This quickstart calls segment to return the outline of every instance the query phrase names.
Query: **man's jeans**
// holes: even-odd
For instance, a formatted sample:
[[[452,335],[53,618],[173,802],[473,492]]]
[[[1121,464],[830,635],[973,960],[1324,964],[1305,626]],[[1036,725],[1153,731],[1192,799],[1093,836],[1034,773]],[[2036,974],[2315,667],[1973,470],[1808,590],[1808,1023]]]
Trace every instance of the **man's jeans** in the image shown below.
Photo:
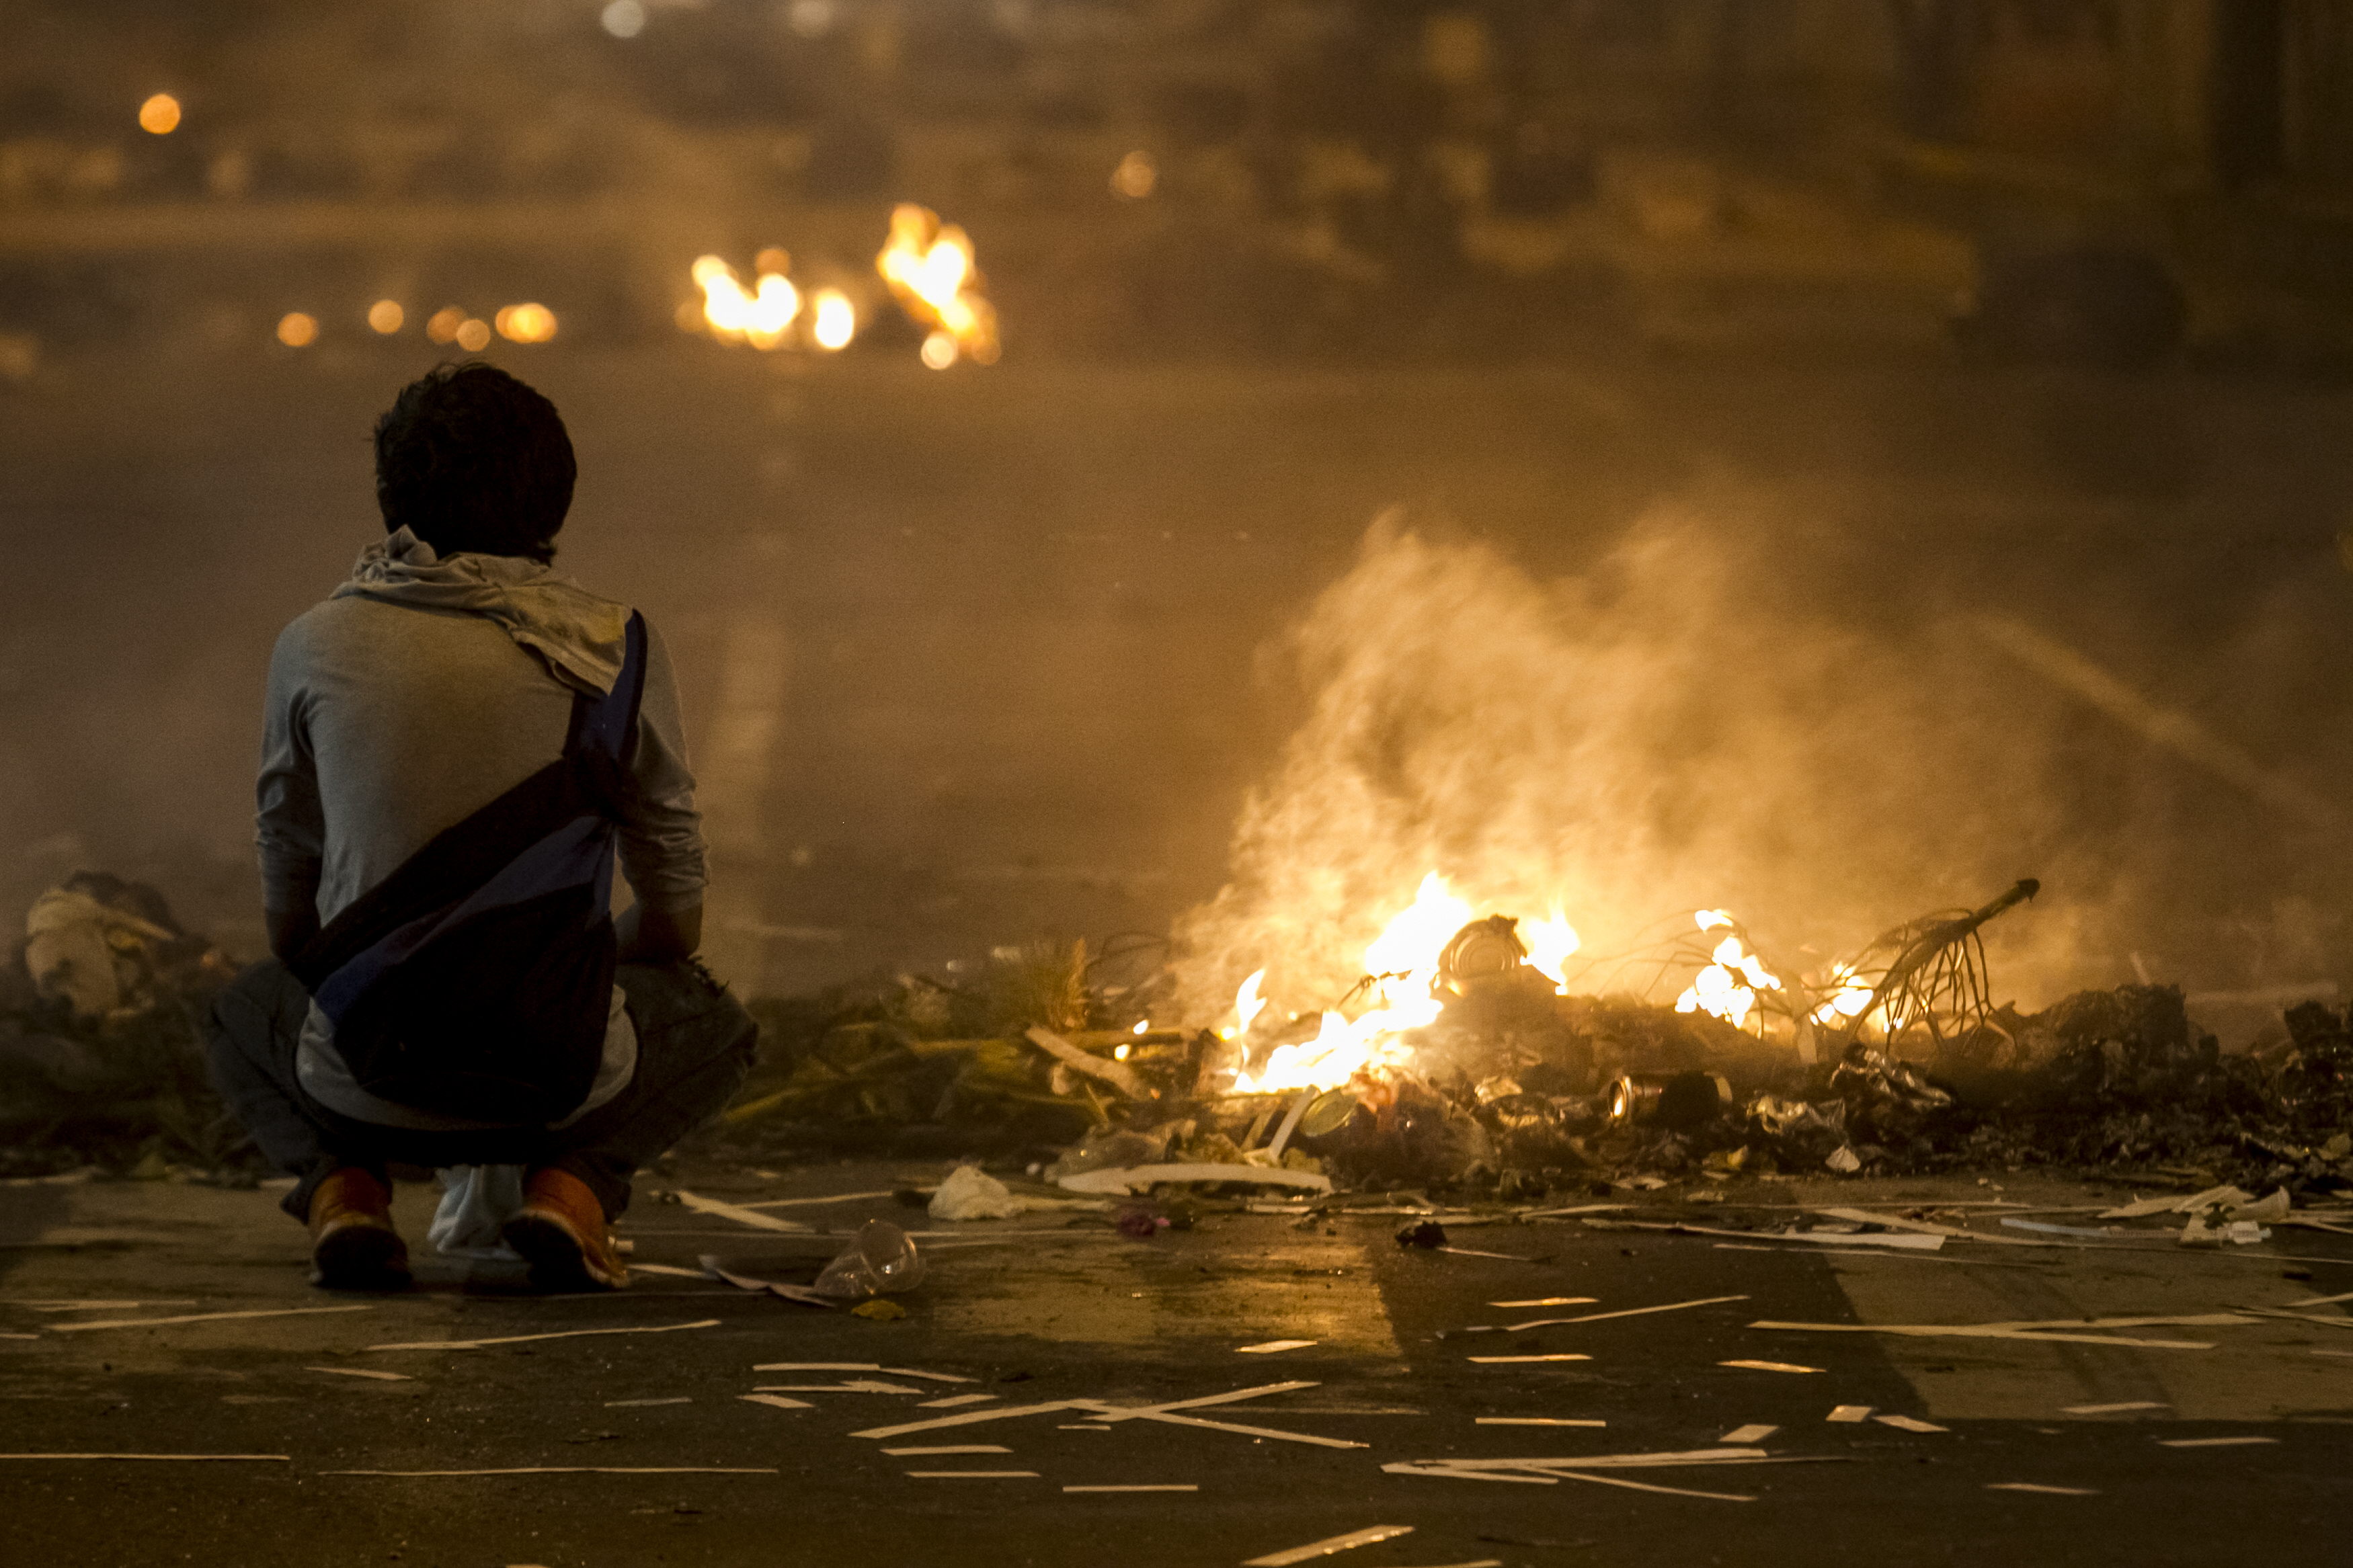
[[[427,1166],[511,1163],[563,1168],[594,1190],[610,1219],[626,1208],[634,1171],[716,1115],[740,1087],[754,1060],[757,1030],[752,1017],[698,963],[621,964],[616,973],[638,1036],[638,1065],[630,1083],[608,1103],[561,1131],[531,1128],[459,1131],[410,1131],[356,1121],[325,1108],[302,1090],[296,1078],[296,1047],[311,999],[281,963],[269,959],[248,969],[216,999],[209,1023],[208,1058],[213,1083],[264,1154],[278,1168],[301,1178],[282,1205],[298,1219],[306,1218],[315,1185],[339,1165],[382,1170],[392,1162]]]

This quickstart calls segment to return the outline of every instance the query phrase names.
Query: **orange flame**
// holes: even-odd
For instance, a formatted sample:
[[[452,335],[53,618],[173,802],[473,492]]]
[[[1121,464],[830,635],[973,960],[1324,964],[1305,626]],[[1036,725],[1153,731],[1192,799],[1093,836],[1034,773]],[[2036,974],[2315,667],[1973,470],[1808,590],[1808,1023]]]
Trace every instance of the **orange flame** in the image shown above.
[[[888,241],[876,260],[877,268],[903,309],[919,322],[935,328],[922,348],[924,363],[942,370],[964,357],[984,365],[996,362],[1000,350],[995,310],[981,293],[973,245],[960,226],[942,224],[936,213],[914,204],[902,204],[893,210]]]

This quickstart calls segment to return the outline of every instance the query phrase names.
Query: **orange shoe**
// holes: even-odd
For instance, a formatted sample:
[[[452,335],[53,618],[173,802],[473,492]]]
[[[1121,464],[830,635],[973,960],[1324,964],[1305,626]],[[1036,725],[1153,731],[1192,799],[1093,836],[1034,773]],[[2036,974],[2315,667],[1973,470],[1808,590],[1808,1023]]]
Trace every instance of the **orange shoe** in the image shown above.
[[[367,1170],[346,1166],[331,1173],[313,1191],[307,1218],[312,1240],[312,1285],[328,1289],[395,1290],[406,1289],[412,1283],[406,1246],[394,1226],[390,1213],[391,1194],[385,1184]]]
[[[524,1206],[502,1227],[504,1241],[530,1263],[533,1283],[545,1289],[619,1289],[628,1284],[628,1273],[597,1198],[583,1181],[562,1169],[543,1168],[531,1172],[526,1181]]]

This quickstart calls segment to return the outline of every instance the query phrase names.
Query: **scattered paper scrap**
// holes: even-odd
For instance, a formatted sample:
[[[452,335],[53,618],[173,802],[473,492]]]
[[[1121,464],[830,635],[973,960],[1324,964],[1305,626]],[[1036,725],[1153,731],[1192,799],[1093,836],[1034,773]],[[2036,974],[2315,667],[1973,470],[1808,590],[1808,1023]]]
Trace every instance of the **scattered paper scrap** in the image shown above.
[[[605,1402],[605,1408],[631,1408],[661,1406],[691,1403],[691,1396],[668,1396],[662,1397],[636,1399]]]
[[[685,1474],[774,1475],[780,1473],[776,1468],[699,1467],[564,1467],[542,1466],[491,1468],[418,1470],[354,1469],[319,1471],[322,1475],[404,1478],[442,1478],[558,1474],[660,1475]]]
[[[1465,1358],[1471,1363],[1482,1364],[1503,1364],[1588,1361],[1592,1359],[1590,1355],[1578,1352],[1556,1352],[1554,1353],[1482,1356],[1472,1356]]]
[[[1065,1485],[1060,1489],[1066,1493],[1193,1492],[1199,1490],[1198,1484],[1095,1484],[1092,1485]]]
[[[1635,1452],[1586,1456],[1555,1456],[1491,1459],[1446,1458],[1414,1461],[1421,1465],[1467,1470],[1527,1470],[1649,1468],[1762,1462],[1771,1459],[1763,1449],[1747,1446],[1721,1446],[1695,1450]]]
[[[1095,1405],[1102,1413],[1095,1419],[1113,1422],[1151,1417],[1173,1412],[1201,1409],[1318,1386],[1314,1381],[1293,1380],[1225,1392],[1221,1394],[1141,1406]]]
[[[1300,1546],[1262,1555],[1245,1562],[1241,1568],[1286,1568],[1318,1558],[1393,1539],[1412,1532],[1415,1527],[1409,1525],[1377,1525],[1344,1534],[1329,1537]]]
[[[1312,1346],[1319,1342],[1312,1340],[1276,1340],[1259,1343],[1237,1347],[1237,1353],[1263,1354],[1273,1353]]]
[[[2080,1415],[2105,1415],[2171,1408],[2163,1402],[2135,1401],[2076,1405],[2063,1407],[2063,1413]]]
[[[313,1366],[303,1369],[313,1372],[379,1381],[414,1381],[410,1375],[392,1372],[360,1368]]]
[[[892,1191],[871,1191],[842,1194],[821,1196],[765,1200],[734,1206],[758,1211],[786,1207],[819,1205],[850,1202],[889,1199],[895,1195]]]
[[[1593,1418],[1502,1417],[1494,1416],[1475,1417],[1475,1424],[1481,1426],[1517,1426],[1601,1428],[1607,1426],[1607,1420]]]
[[[1083,1403],[1065,1400],[1026,1405],[1006,1406],[976,1411],[967,1411],[920,1421],[853,1432],[852,1436],[877,1440],[985,1422],[1022,1417],[1029,1415],[1087,1408]]]
[[[921,1402],[916,1407],[929,1409],[947,1409],[998,1401],[1001,1396],[983,1394],[967,1394]]]
[[[780,1218],[743,1206],[707,1197],[677,1188],[676,1194],[681,1204],[697,1213],[725,1219],[754,1228],[783,1233],[809,1234],[813,1228],[809,1226]]]
[[[942,1457],[1007,1454],[1012,1451],[1007,1447],[990,1445],[951,1445],[886,1447],[881,1451],[889,1457]]]
[[[2267,1436],[2242,1436],[2162,1439],[2157,1440],[2160,1446],[2178,1448],[2198,1448],[2267,1445],[2275,1445],[2279,1439]]]
[[[1323,1194],[1333,1190],[1327,1175],[1278,1167],[1214,1163],[1166,1163],[1088,1171],[1059,1177],[1056,1184],[1067,1190],[1093,1194],[1123,1194],[1160,1184],[1208,1183],[1290,1186]]]
[[[782,1409],[810,1409],[816,1407],[809,1403],[772,1393],[753,1393],[737,1395],[740,1400]]]
[[[994,1470],[937,1471],[927,1470],[904,1472],[909,1479],[1037,1479],[1039,1473],[1028,1470]]]
[[[860,1302],[849,1310],[851,1316],[875,1321],[896,1321],[907,1316],[906,1309],[895,1300],[881,1296]]]
[[[2074,1331],[2074,1329],[2097,1329],[2150,1321],[2084,1320],[2069,1329],[2033,1324],[1890,1325],[1758,1321],[1747,1325],[1752,1329],[1789,1331],[1859,1333],[1880,1333],[1915,1337],[1956,1337],[2082,1343],[2143,1349],[2212,1350],[2213,1342],[2132,1338],[2105,1333]],[[2195,1321],[2247,1323],[2254,1320],[2237,1314],[2207,1314]],[[2167,1321],[2177,1322],[2192,1321],[2179,1318]]]
[[[219,1321],[259,1319],[351,1312],[374,1310],[372,1303],[337,1306],[229,1311],[177,1315],[147,1319],[115,1319],[46,1325],[49,1333],[63,1333],[131,1327],[153,1327]]]
[[[1575,1469],[1563,1469],[1557,1473],[1560,1479],[1612,1486],[1655,1494],[1736,1502],[1750,1502],[1757,1500],[1751,1494],[1733,1494],[1658,1485],[1654,1483],[1640,1482],[1620,1476],[1608,1476]]]
[[[1560,1319],[1537,1320],[1508,1326],[1505,1331],[1519,1332],[1544,1327],[1571,1325],[1683,1310],[1704,1306],[1746,1300],[1748,1296],[1742,1294],[1696,1300]]]
[[[1527,1309],[1594,1303],[1598,1299],[1588,1297],[1549,1297],[1530,1300],[1490,1301],[1489,1307],[1501,1310]]]
[[[661,1264],[639,1262],[633,1259],[629,1265],[632,1273],[695,1279],[704,1279],[710,1278],[705,1270]]]
[[[668,1325],[633,1326],[556,1331],[461,1341],[406,1342],[365,1347],[369,1352],[470,1350],[506,1344],[581,1337],[668,1332],[720,1326],[720,1320],[705,1320]]]
[[[0,1453],[0,1460],[163,1461],[175,1462],[290,1462],[290,1456],[260,1454],[173,1454],[111,1452],[42,1452],[38,1453]]]
[[[949,1384],[969,1384],[976,1381],[973,1377],[870,1363],[771,1363],[754,1364],[754,1372],[871,1372],[896,1377],[907,1377]]]
[[[1106,1415],[1122,1415],[1252,1436],[1256,1439],[1272,1439],[1335,1448],[1365,1448],[1369,1444],[1260,1426],[1215,1421],[1173,1413],[1166,1407],[1120,1407],[1095,1401],[1075,1402]]]
[[[1985,1489],[2046,1495],[2067,1496],[2099,1496],[2097,1489],[2022,1482],[1988,1483]]]
[[[1826,1417],[1827,1421],[1833,1423],[1859,1424],[1867,1421],[1873,1413],[1873,1407],[1861,1405],[1841,1405],[1833,1407]]]
[[[800,1304],[830,1310],[839,1305],[838,1301],[820,1294],[812,1288],[764,1279],[726,1269],[716,1256],[706,1255],[698,1258],[705,1276],[744,1291],[767,1294]]]
[[[1947,1433],[1950,1428],[1908,1415],[1891,1414],[1877,1414],[1872,1418],[1881,1424],[1904,1431],[1918,1434]]]
[[[1779,1429],[1777,1425],[1764,1424],[1749,1424],[1737,1427],[1723,1436],[1719,1440],[1722,1445],[1730,1446],[1754,1445],[1760,1442]]]
[[[838,1384],[767,1385],[757,1385],[759,1391],[774,1393],[829,1392],[900,1394],[920,1394],[925,1390],[873,1379],[856,1379]]]
[[[1825,1369],[1793,1363],[1762,1360],[1741,1359],[1720,1362],[1719,1365],[1731,1368],[1788,1373],[1820,1373]]]
[[[40,1313],[92,1310],[126,1310],[169,1306],[195,1306],[201,1304],[195,1300],[15,1300],[5,1304],[23,1306]]]

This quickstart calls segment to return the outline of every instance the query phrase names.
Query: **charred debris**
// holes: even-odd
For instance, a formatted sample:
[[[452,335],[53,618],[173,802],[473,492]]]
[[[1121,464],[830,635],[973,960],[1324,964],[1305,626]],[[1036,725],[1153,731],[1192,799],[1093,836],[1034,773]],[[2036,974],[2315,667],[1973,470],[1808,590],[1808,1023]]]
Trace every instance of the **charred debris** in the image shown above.
[[[2227,1053],[2189,1022],[2179,987],[2146,984],[2080,993],[2032,1015],[1992,1002],[1979,931],[2037,891],[2024,881],[1978,910],[1938,912],[1886,932],[1819,986],[1766,990],[1745,1022],[1618,994],[1565,994],[1529,964],[1510,916],[1472,921],[1447,945],[1437,1021],[1409,1034],[1410,1057],[1329,1087],[1236,1092],[1237,1071],[1315,1032],[1314,1014],[1252,1033],[1153,1026],[1174,990],[1165,942],[1148,939],[1009,947],[941,978],[908,974],[810,997],[752,1001],[764,1034],[762,1067],[709,1140],[744,1155],[982,1155],[1035,1161],[1051,1175],[1150,1166],[1251,1167],[1266,1184],[1520,1202],[1733,1178],[2084,1167],[2315,1194],[2353,1188],[2353,1009],[2303,1003],[2251,1050]],[[117,1173],[250,1183],[259,1163],[204,1081],[202,1018],[235,963],[178,921],[155,889],[84,872],[38,899],[0,983],[0,1175],[41,1174],[93,1164]],[[1706,955],[1705,938],[1653,953],[1669,963]]]

